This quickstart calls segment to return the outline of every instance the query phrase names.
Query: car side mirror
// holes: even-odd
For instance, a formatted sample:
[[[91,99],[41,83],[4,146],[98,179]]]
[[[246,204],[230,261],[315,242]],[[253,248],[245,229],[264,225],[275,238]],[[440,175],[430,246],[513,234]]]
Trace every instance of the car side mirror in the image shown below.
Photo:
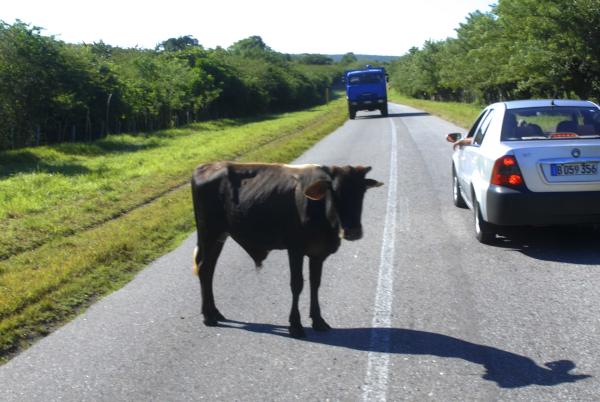
[[[462,138],[462,134],[460,133],[451,133],[447,135],[446,140],[449,142],[453,143],[461,139]]]

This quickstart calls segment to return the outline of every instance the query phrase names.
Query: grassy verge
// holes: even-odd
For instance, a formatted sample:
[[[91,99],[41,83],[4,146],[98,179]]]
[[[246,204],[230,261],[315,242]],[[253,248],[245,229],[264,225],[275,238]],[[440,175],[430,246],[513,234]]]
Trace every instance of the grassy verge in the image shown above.
[[[389,95],[390,101],[414,107],[438,116],[468,130],[484,107],[480,105],[452,102],[440,102],[417,99],[404,96],[392,90]]]
[[[307,111],[282,115],[260,121],[227,120],[194,125],[185,129],[166,131],[144,136],[115,136],[96,144],[72,144],[1,154],[2,170],[0,174],[0,231],[9,227],[12,235],[1,233],[2,257],[0,264],[0,362],[4,360],[56,326],[72,317],[96,299],[122,286],[150,261],[173,248],[194,229],[189,189],[187,185],[193,167],[202,162],[224,159],[257,160],[273,162],[288,162],[347,120],[344,102],[339,100],[327,105]],[[11,197],[6,196],[5,191],[11,192]]]
[[[328,113],[326,109],[318,108],[310,111],[287,114],[257,122],[238,120],[227,120],[193,125],[184,129],[163,131],[143,136],[113,136],[93,144],[68,144],[9,152],[0,154],[0,260],[41,245],[55,238],[67,236],[114,218],[161,195],[166,191],[186,182],[193,167],[200,161],[235,159],[261,146],[301,130]]]

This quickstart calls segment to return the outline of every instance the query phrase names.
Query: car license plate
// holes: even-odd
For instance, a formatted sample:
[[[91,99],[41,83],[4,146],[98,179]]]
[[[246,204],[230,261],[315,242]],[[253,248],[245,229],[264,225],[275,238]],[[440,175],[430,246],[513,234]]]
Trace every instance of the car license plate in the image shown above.
[[[364,104],[370,104],[373,102],[371,101],[365,101]]]
[[[565,176],[588,175],[594,175],[598,174],[598,162],[581,162],[577,163],[552,164],[550,165],[551,175],[554,176]]]

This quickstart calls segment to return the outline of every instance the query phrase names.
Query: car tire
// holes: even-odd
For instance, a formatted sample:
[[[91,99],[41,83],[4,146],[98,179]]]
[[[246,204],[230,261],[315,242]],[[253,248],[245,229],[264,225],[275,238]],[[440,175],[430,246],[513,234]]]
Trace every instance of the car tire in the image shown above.
[[[356,115],[356,110],[350,106],[348,108],[349,114],[349,118],[351,119],[355,119]]]
[[[485,244],[494,244],[496,237],[496,231],[494,225],[489,223],[484,220],[481,213],[479,204],[475,198],[473,200],[473,209],[474,215],[475,233],[476,237],[479,242]]]
[[[458,180],[454,166],[452,168],[453,191],[453,202],[456,207],[461,208],[465,208],[468,206],[467,205],[461,193],[460,184]]]

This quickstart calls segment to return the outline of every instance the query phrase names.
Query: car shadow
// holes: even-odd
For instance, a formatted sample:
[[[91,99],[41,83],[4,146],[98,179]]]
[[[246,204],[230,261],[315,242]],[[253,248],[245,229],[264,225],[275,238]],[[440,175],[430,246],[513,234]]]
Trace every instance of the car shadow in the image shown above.
[[[469,342],[442,334],[402,328],[339,328],[325,332],[307,331],[308,337],[299,340],[302,341],[369,352],[409,355],[429,355],[447,358],[458,358],[484,367],[485,371],[482,379],[495,382],[500,388],[515,388],[533,385],[550,386],[577,381],[592,377],[584,374],[574,374],[568,373],[577,366],[571,360],[561,360],[546,363],[539,367],[531,358],[489,346]],[[287,327],[261,323],[250,323],[230,320],[218,324],[222,327],[234,328],[256,333],[270,334],[289,338]]]
[[[411,112],[409,113],[391,113],[387,116],[392,117],[410,117],[429,116],[430,114],[431,113],[423,112]]]
[[[510,229],[497,239],[496,246],[512,249],[539,260],[587,265],[600,265],[600,230],[587,226],[555,226],[553,227],[522,227]]]

